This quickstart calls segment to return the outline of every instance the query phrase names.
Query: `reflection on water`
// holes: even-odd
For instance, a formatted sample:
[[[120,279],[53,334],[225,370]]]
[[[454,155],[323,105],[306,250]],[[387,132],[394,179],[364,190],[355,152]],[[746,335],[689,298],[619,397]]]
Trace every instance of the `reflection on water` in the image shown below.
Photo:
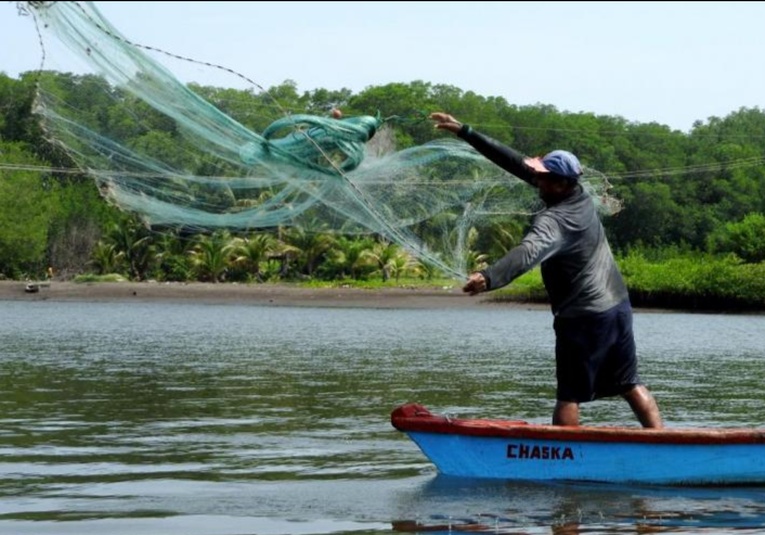
[[[402,403],[415,400],[438,412],[470,416],[518,418],[541,423],[549,422],[554,391],[551,318],[547,311],[492,308],[485,310],[445,310],[335,309],[159,304],[57,303],[40,301],[0,303],[0,533],[127,534],[166,533],[192,535],[383,533],[418,531],[490,531],[506,533],[622,533],[671,531],[675,534],[765,528],[762,489],[676,489],[488,482],[442,478],[409,440],[389,425],[390,410]],[[762,383],[763,316],[638,314],[635,319],[642,373],[661,404],[668,426],[759,426],[764,397]],[[636,424],[625,402],[604,399],[583,408],[584,422]]]
[[[570,483],[530,482],[494,482],[435,476],[410,497],[416,501],[418,510],[427,510],[437,503],[439,510],[415,520],[409,519],[393,522],[393,530],[400,532],[439,532],[551,533],[560,534],[597,533],[651,533],[667,532],[696,533],[696,529],[720,530],[735,529],[738,534],[745,529],[762,530],[765,525],[765,488],[672,488]]]

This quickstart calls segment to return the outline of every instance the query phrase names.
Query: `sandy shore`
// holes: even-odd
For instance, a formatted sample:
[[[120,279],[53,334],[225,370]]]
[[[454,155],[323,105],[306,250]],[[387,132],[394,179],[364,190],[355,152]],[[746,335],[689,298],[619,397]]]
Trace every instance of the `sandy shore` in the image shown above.
[[[137,301],[196,302],[210,304],[241,304],[286,306],[389,308],[465,308],[493,306],[535,308],[545,305],[502,303],[492,302],[490,296],[469,296],[463,293],[459,287],[427,288],[408,288],[394,287],[382,289],[338,288],[307,288],[286,284],[240,284],[129,282],[109,282],[87,283],[61,282],[55,281],[40,284],[37,292],[27,292],[27,283],[20,281],[0,281],[0,300],[51,301],[94,301],[106,302]]]

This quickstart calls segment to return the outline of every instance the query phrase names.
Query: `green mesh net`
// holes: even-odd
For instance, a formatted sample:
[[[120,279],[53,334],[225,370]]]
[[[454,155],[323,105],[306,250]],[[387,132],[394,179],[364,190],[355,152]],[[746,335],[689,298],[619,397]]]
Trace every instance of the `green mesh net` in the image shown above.
[[[464,142],[454,138],[438,140],[404,150],[392,148],[391,121],[382,118],[375,109],[370,115],[337,119],[286,111],[275,97],[253,82],[245,91],[225,90],[241,84],[243,77],[231,71],[231,85],[204,86],[182,82],[176,74],[187,59],[131,42],[106,20],[91,2],[30,2],[24,5],[35,20],[45,53],[36,108],[49,139],[64,148],[80,168],[95,179],[105,199],[122,209],[140,215],[151,228],[181,227],[194,230],[227,229],[249,231],[298,226],[306,231],[331,232],[347,235],[374,234],[401,246],[417,259],[453,277],[464,278],[473,267],[468,259],[469,242],[483,229],[512,215],[533,213],[540,205],[534,189],[485,160]],[[619,208],[606,194],[608,184],[603,175],[588,169],[583,182],[606,212]],[[80,73],[70,79],[83,98],[62,100],[62,79],[49,73]],[[217,73],[227,70],[215,65],[195,62],[195,68]]]

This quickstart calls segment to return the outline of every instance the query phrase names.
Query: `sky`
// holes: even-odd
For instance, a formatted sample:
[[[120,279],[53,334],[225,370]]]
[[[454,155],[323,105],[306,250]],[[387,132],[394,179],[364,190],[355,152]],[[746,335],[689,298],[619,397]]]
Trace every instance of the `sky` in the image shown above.
[[[418,81],[448,85],[486,97],[502,97],[511,105],[552,105],[560,111],[616,116],[638,123],[656,122],[681,131],[690,130],[694,122],[727,115],[742,108],[761,108],[765,102],[765,70],[760,56],[765,50],[762,26],[765,16],[765,2],[460,2],[168,2],[94,2],[104,17],[130,41],[200,61],[227,67],[266,89],[292,79],[300,92],[321,88],[332,90],[346,88],[357,93],[371,86]],[[31,16],[20,16],[17,2],[0,3],[0,71],[11,77],[39,68],[43,54]],[[207,85],[219,85],[220,80],[192,80]]]

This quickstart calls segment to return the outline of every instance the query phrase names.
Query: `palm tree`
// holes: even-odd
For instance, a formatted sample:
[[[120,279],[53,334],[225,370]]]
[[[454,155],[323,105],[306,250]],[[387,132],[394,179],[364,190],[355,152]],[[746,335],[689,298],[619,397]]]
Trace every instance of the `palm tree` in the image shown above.
[[[275,237],[267,233],[255,234],[248,238],[234,238],[232,245],[233,263],[239,265],[249,272],[261,283],[263,279],[262,276],[261,265],[270,258],[271,253],[278,249],[278,243]]]
[[[411,269],[416,275],[423,279],[428,280],[443,276],[443,272],[431,262],[426,261],[422,259],[417,259]]]
[[[370,237],[354,238],[350,238],[346,236],[339,236],[335,243],[335,252],[337,253],[335,261],[337,275],[341,277],[350,276],[350,278],[355,280],[359,279],[367,264],[365,261],[365,251],[371,250],[374,245],[374,241]]]
[[[371,250],[365,251],[364,256],[373,261],[381,273],[383,282],[389,281],[394,264],[394,260],[399,253],[399,245],[385,241],[377,243]]]
[[[115,244],[98,241],[91,254],[91,259],[89,263],[94,267],[98,274],[103,275],[113,273],[122,273],[124,269],[123,255],[116,250]]]
[[[406,274],[409,270],[415,269],[416,262],[409,253],[403,250],[399,250],[391,260],[389,264],[391,272],[396,281],[398,282],[401,276]]]
[[[154,247],[151,241],[151,231],[137,219],[132,216],[119,223],[115,223],[107,234],[106,243],[113,245],[116,254],[121,256],[127,264],[129,278],[136,280],[144,280],[154,258]]]
[[[156,264],[155,269],[156,277],[162,280],[177,281],[188,281],[192,276],[192,269],[188,246],[189,242],[188,238],[180,237],[177,232],[167,231],[160,234],[159,238],[155,244],[155,258]]]
[[[503,221],[492,221],[481,233],[482,238],[476,240],[476,243],[480,243],[487,252],[487,261],[495,262],[504,256],[509,250],[520,242],[523,236],[523,224],[516,219],[507,219]]]
[[[297,256],[298,268],[300,272],[310,277],[314,272],[319,263],[327,253],[335,245],[335,238],[331,234],[320,232],[308,231],[301,227],[293,227],[284,233],[284,241],[292,250],[297,252]]]
[[[478,252],[475,248],[479,236],[479,232],[475,227],[471,227],[468,231],[465,239],[463,256],[465,263],[465,269],[467,273],[478,271],[486,267],[488,255]]]
[[[229,231],[225,230],[219,230],[210,235],[199,235],[196,243],[189,254],[193,264],[196,268],[199,274],[200,278],[214,282],[221,282],[225,277],[226,270],[229,266],[229,260],[230,254],[235,245],[232,237]]]

